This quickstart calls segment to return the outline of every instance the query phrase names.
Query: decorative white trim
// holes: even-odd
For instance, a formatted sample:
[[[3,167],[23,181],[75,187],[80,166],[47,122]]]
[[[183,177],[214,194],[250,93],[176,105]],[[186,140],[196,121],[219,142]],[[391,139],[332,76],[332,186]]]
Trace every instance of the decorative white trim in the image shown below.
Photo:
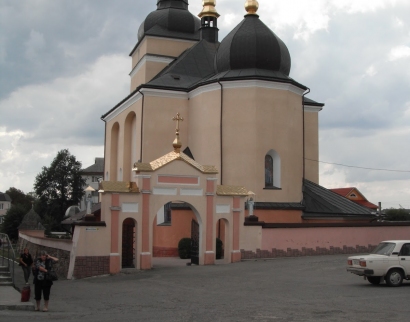
[[[206,196],[215,196],[215,193],[208,192],[207,191]]]
[[[149,252],[141,252],[141,255],[146,256],[151,255],[151,253]]]
[[[191,99],[195,97],[204,93],[213,91],[220,90],[221,88],[221,87],[218,83],[215,83],[211,84],[205,85],[195,89],[189,93],[188,94],[189,99]]]
[[[151,177],[151,175],[137,175],[144,179],[150,179]]]
[[[230,205],[223,205],[219,204],[221,205],[216,205],[216,213],[219,214],[229,214],[230,212]]]
[[[149,97],[162,97],[169,98],[186,99],[186,100],[189,98],[188,93],[179,91],[164,90],[151,88],[142,88],[141,90],[144,94],[145,95]]]
[[[183,196],[203,196],[203,189],[194,189],[180,188],[180,195]]]
[[[113,206],[109,208],[111,209],[109,210],[114,211],[121,211],[121,207],[117,206]]]
[[[120,254],[118,253],[110,253],[110,256],[120,256]]]
[[[144,194],[150,194],[153,192],[150,190],[142,190],[141,193]]]
[[[243,210],[240,208],[233,208],[232,211],[235,212],[240,212]]]
[[[205,254],[213,254],[216,252],[212,251],[205,251]]]
[[[156,195],[177,195],[177,188],[154,188],[153,190],[153,194]]]
[[[141,68],[141,67],[148,62],[152,62],[169,64],[175,60],[177,58],[159,56],[147,54],[145,54],[132,70],[129,75],[131,78],[136,75]]]
[[[138,213],[139,211],[139,203],[122,203],[122,212],[125,213]]]
[[[322,107],[314,106],[308,106],[304,105],[304,111],[307,112],[319,112],[323,109]]]
[[[232,253],[240,253],[240,250],[232,250],[231,254]]]
[[[216,181],[219,179],[217,178],[207,178],[207,181]]]
[[[292,92],[298,95],[302,96],[305,90],[298,87],[292,84],[286,83],[277,82],[273,82],[261,80],[242,80],[238,81],[231,81],[227,82],[227,81],[222,82],[224,89],[241,88],[255,87],[271,89],[283,90]]]
[[[128,100],[124,102],[113,111],[109,114],[103,119],[104,121],[109,122],[131,106],[133,104],[139,101],[142,97],[141,93],[137,92],[135,94],[129,98],[128,99]]]

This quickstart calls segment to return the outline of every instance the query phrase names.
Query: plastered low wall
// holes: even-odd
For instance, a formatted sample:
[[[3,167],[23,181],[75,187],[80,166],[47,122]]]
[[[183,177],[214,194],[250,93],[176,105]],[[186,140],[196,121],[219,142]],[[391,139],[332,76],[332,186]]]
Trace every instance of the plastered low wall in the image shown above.
[[[70,255],[72,244],[71,240],[56,239],[37,237],[30,236],[19,232],[19,238],[17,246],[17,252],[16,256],[20,256],[24,248],[28,248],[34,260],[39,257],[40,251],[45,251],[52,256],[57,258],[60,260],[54,265],[54,269],[55,269],[60,280],[61,279],[66,279],[67,277],[70,260]]]
[[[410,226],[406,225],[404,226],[387,226],[365,227],[323,227],[291,228],[266,228],[262,229],[262,233],[261,248],[255,250],[241,249],[242,259],[267,258],[284,257],[337,254],[366,253],[372,250],[381,241],[385,240],[410,239]]]

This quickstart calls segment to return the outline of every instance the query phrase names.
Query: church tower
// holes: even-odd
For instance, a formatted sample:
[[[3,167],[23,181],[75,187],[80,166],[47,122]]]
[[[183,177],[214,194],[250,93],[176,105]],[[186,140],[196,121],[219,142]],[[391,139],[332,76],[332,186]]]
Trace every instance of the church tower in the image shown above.
[[[185,50],[189,48],[199,40],[199,32],[200,22],[198,18],[191,14],[188,10],[188,0],[157,0],[157,10],[150,13],[139,27],[138,34],[138,42],[133,49],[130,54],[132,58],[131,85],[131,93],[139,86],[147,83],[151,80],[162,70],[171,63]]]
[[[215,8],[216,0],[203,0],[203,9],[199,15],[198,15],[201,19],[200,38],[208,41],[214,43],[218,42],[218,34],[217,21],[219,16],[220,16],[217,12]]]

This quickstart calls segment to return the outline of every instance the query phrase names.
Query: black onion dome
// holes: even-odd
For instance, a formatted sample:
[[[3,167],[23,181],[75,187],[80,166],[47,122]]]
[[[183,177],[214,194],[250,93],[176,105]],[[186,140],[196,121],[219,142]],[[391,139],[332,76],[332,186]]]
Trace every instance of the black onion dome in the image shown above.
[[[274,33],[260,20],[258,15],[252,14],[248,14],[245,18],[236,28],[231,31],[221,43],[216,58],[216,65],[218,72],[222,72],[230,70],[247,69],[264,69],[282,73],[289,77],[291,65],[291,60],[289,52],[283,41]]]
[[[188,11],[188,0],[158,0],[157,5],[157,10],[150,13],[140,27],[138,33],[138,41],[141,41],[145,35],[157,36],[162,37],[179,38],[191,40],[199,40],[199,36],[200,20]]]

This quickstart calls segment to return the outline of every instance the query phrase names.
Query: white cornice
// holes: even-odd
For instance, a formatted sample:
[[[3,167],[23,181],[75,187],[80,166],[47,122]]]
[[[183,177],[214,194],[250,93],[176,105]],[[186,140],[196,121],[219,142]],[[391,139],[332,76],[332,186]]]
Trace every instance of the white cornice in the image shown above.
[[[141,93],[137,92],[129,98],[103,119],[105,122],[109,122],[110,121],[120,114],[125,110],[131,106],[133,104],[140,100],[142,97]]]
[[[175,98],[182,99],[188,99],[188,93],[179,91],[164,90],[151,88],[142,88],[141,90],[146,96],[157,97]]]
[[[143,43],[147,41],[149,39],[157,39],[173,41],[178,42],[192,43],[193,44],[197,43],[199,41],[194,40],[180,39],[171,38],[155,36],[145,36],[142,41],[137,45],[139,46],[134,47],[133,51],[131,52],[131,56],[133,56],[136,51],[141,47]]]
[[[168,40],[178,42],[183,42],[195,44],[199,42],[196,40],[179,39],[177,38],[160,37],[158,36],[145,36],[145,39],[155,39]]]
[[[191,99],[199,95],[207,92],[219,90],[222,87],[217,83],[213,83],[211,84],[205,85],[197,88],[190,92],[189,95],[189,99]]]
[[[304,105],[304,111],[307,112],[320,112],[323,108],[324,107],[314,106],[308,106]]]
[[[141,68],[144,65],[148,62],[153,62],[169,64],[175,60],[175,58],[171,57],[157,56],[155,55],[145,54],[132,70],[129,75],[132,77],[136,74],[138,73],[138,72]]]
[[[260,80],[242,80],[240,81],[232,81],[228,82],[226,81],[222,82],[224,89],[239,88],[257,87],[262,88],[282,90],[289,91],[301,96],[302,96],[305,90],[298,87],[292,84],[287,83],[275,82]]]

